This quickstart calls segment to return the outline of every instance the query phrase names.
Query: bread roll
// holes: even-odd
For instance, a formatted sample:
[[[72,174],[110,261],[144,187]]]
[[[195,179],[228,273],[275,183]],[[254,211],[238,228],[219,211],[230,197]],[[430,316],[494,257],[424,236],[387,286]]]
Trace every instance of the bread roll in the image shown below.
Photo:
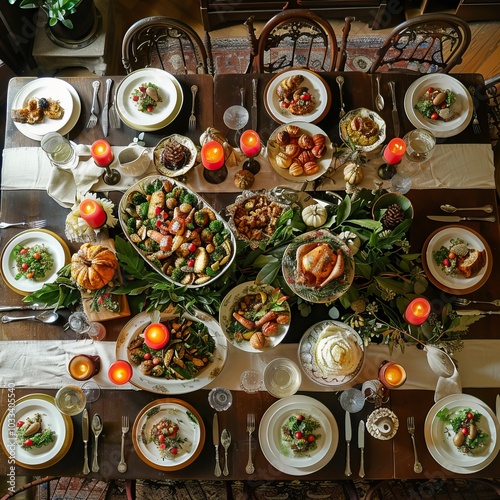
[[[291,158],[296,158],[302,151],[302,149],[296,144],[287,144],[285,148],[285,154]]]
[[[312,175],[318,172],[319,168],[319,167],[315,161],[310,161],[306,163],[305,163],[303,167],[305,176],[306,175]]]
[[[286,169],[290,167],[292,160],[291,158],[284,153],[280,152],[276,156],[275,160],[277,165],[281,168]]]
[[[291,125],[291,124],[286,126],[285,130],[289,133],[290,137],[298,137],[301,135],[301,131],[299,127],[295,125]]]
[[[304,149],[311,149],[314,147],[314,143],[311,136],[307,134],[303,134],[299,137],[298,144],[299,146]]]
[[[303,174],[304,172],[303,165],[298,161],[294,161],[291,165],[289,169],[289,173],[293,176],[299,176]]]

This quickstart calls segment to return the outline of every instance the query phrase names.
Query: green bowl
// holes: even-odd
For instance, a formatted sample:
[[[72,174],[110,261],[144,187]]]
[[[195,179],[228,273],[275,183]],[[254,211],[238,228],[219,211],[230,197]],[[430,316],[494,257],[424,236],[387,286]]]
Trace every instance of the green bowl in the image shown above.
[[[390,192],[382,195],[377,199],[373,205],[372,210],[372,218],[379,221],[382,217],[389,206],[393,204],[398,204],[403,210],[405,215],[405,219],[412,219],[414,215],[413,207],[411,202],[408,198],[403,195],[399,193],[394,193]]]

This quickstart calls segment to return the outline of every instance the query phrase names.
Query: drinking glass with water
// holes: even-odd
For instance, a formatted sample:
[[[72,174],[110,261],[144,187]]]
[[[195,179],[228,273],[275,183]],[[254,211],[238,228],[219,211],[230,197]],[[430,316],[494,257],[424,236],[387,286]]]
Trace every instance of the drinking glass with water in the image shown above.
[[[66,170],[74,168],[78,162],[76,152],[69,140],[67,139],[57,132],[51,132],[44,135],[41,141],[41,147],[47,154],[52,164],[57,167]]]

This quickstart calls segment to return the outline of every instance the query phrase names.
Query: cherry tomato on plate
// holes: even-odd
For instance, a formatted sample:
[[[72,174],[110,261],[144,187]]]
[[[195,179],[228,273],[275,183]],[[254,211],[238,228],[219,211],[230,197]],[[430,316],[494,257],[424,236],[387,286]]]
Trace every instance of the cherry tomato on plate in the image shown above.
[[[430,118],[433,120],[438,120],[439,116],[437,112],[435,112],[431,114]]]
[[[33,444],[33,440],[29,438],[27,439],[23,442],[23,446],[27,447],[31,447]]]
[[[23,426],[24,425],[24,421],[20,420],[16,423],[16,426],[19,428]]]

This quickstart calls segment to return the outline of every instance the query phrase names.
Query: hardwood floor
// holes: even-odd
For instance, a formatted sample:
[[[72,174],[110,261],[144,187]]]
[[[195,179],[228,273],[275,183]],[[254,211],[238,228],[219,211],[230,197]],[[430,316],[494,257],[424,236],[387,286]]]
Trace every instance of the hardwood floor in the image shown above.
[[[114,0],[115,10],[120,18],[123,33],[136,21],[144,17],[160,15],[179,19],[189,24],[203,37],[204,33],[199,6],[199,0],[170,0],[166,2],[162,0]],[[463,63],[454,68],[452,72],[474,72],[481,73],[486,79],[500,73],[500,22],[470,22],[472,33],[472,42],[463,59]],[[241,24],[236,24],[209,32],[212,38],[225,37],[246,36],[246,28]],[[391,29],[372,31],[366,23],[356,22],[352,25],[350,36],[363,35],[386,35]],[[344,20],[332,20],[331,23],[336,33],[340,36]],[[259,33],[262,23],[255,22],[256,32]],[[118,33],[117,42],[121,39]]]

